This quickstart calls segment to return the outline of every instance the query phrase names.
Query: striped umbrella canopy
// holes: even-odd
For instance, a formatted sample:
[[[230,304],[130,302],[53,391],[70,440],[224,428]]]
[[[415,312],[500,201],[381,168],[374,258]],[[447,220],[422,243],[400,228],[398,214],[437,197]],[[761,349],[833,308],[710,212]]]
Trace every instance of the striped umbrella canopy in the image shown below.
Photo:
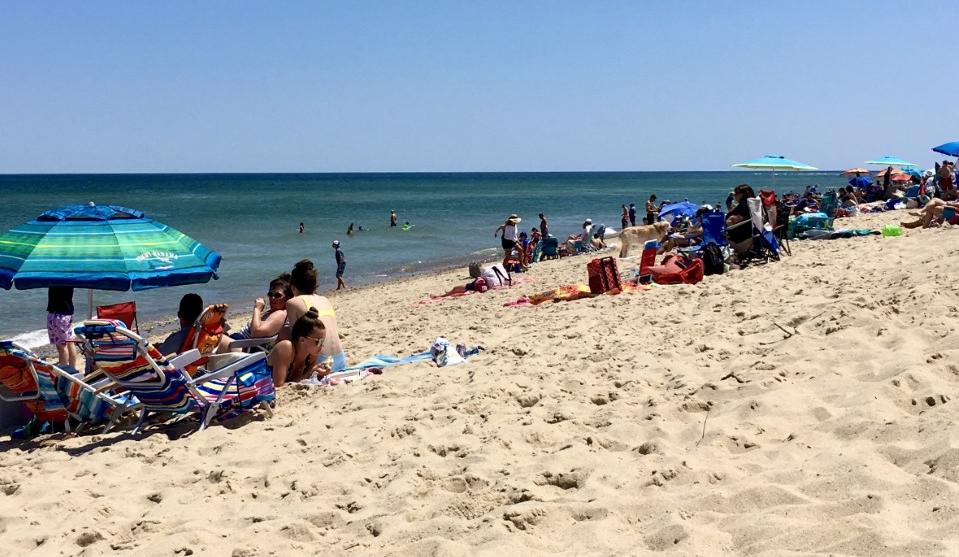
[[[898,167],[913,167],[917,165],[894,156],[887,155],[878,159],[865,161],[865,164],[874,165],[878,165]]]
[[[141,211],[113,205],[99,206],[91,203],[86,205],[70,205],[46,211],[35,219],[13,229],[0,236],[0,287],[20,289],[66,287],[122,291],[139,291],[155,288],[208,282],[212,278],[216,278],[221,256],[183,233],[147,217]]]
[[[805,170],[816,170],[818,169],[807,164],[788,159],[780,155],[766,155],[760,158],[732,165],[734,167],[754,169],[783,170],[794,170],[798,171]]]

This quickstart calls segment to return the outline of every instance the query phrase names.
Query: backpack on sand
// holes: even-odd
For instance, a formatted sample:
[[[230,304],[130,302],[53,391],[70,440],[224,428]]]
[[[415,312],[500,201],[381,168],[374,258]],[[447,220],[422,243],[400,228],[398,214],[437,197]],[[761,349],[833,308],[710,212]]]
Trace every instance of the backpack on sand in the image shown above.
[[[702,249],[702,256],[704,267],[704,275],[710,275],[723,274],[725,269],[725,265],[721,249],[714,243],[709,243]]]

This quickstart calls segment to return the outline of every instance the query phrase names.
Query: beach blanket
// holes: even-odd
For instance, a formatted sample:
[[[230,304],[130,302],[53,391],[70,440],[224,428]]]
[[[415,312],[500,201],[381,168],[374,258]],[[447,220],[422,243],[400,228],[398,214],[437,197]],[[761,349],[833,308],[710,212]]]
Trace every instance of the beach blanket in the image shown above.
[[[558,302],[569,301],[605,295],[616,295],[622,292],[632,293],[646,291],[652,289],[651,285],[638,284],[636,279],[623,281],[621,291],[612,291],[601,294],[593,294],[588,285],[582,284],[567,285],[535,294],[522,297],[505,303],[503,307],[512,307],[538,305],[547,302]]]
[[[799,238],[804,239],[818,240],[827,239],[834,239],[860,237],[872,235],[881,235],[880,231],[868,229],[841,229],[836,231],[822,230],[808,230],[799,234]]]
[[[436,361],[439,367],[446,365],[451,365],[452,362],[463,363],[470,357],[480,353],[484,349],[478,346],[471,348],[461,344],[455,346],[455,356],[451,350],[446,356],[446,362],[441,366],[437,359],[436,341],[428,350],[403,357],[398,357],[378,354],[368,358],[359,364],[351,366],[330,374],[319,380],[308,379],[300,382],[304,384],[324,386],[332,386],[342,384],[347,384],[364,379],[370,375],[381,375],[385,368],[432,360]],[[437,341],[446,339],[439,337]],[[447,340],[447,346],[451,346]]]

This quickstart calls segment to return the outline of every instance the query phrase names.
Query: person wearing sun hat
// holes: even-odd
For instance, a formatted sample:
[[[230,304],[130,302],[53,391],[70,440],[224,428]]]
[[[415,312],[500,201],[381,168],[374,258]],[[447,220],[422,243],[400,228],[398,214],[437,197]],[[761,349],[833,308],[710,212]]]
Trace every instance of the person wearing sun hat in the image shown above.
[[[503,264],[504,268],[508,268],[508,262],[516,245],[519,235],[518,225],[522,219],[516,214],[511,214],[502,225],[499,226],[494,233],[494,239],[502,229],[502,237],[501,244],[504,251],[504,255]]]
[[[334,253],[337,266],[336,272],[336,276],[338,283],[336,290],[345,289],[346,285],[343,279],[346,264],[345,257],[340,247],[340,243],[337,239],[332,242],[332,248],[334,249]]]

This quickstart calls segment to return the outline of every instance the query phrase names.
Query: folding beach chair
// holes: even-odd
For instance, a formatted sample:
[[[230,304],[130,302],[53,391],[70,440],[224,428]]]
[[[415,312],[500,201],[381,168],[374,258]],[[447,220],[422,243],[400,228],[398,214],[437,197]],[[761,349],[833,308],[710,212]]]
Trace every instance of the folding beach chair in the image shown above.
[[[749,219],[728,227],[726,231],[743,226],[749,226],[751,230],[749,249],[739,253],[739,261],[743,266],[755,261],[767,262],[771,259],[775,261],[779,261],[780,248],[777,240],[763,210],[762,200],[757,197],[747,199],[747,203],[750,213]]]
[[[541,242],[542,246],[541,255],[540,259],[546,260],[559,258],[559,241],[556,237],[549,235],[551,236],[544,237]]]
[[[774,190],[761,190],[759,193],[761,198],[766,220],[772,227],[774,235],[782,251],[787,255],[791,255],[791,251],[788,243],[788,228],[790,209],[778,199]]]
[[[185,365],[195,362],[200,357],[199,350],[193,349],[168,361],[154,346],[116,321],[89,320],[75,330],[83,337],[97,365],[114,381],[137,397],[141,405],[139,420],[133,431],[139,434],[148,415],[155,412],[176,414],[184,417],[198,413],[201,431],[215,418],[221,418],[258,407],[272,415],[269,404],[276,398],[271,374],[266,364],[266,354],[226,354],[230,361],[218,369],[192,378],[184,369]]]
[[[771,225],[766,217],[762,201],[759,197],[747,199],[747,204],[750,211],[750,219],[753,229],[753,245],[751,250],[747,254],[747,259],[761,259],[765,262],[771,260],[778,261],[780,252],[778,243],[775,236]]]
[[[132,396],[113,393],[114,382],[106,378],[95,381],[87,381],[81,374],[63,369],[41,359],[25,348],[11,341],[0,341],[0,400],[8,402],[23,402],[38,420],[64,424],[65,431],[70,431],[69,417],[83,425],[107,422],[104,432],[109,430],[123,414],[136,408],[137,402]]]
[[[257,337],[246,339],[238,339],[230,342],[228,348],[232,351],[239,350],[245,352],[262,352],[268,355],[277,341],[278,335],[274,335],[270,337]]]
[[[832,230],[836,212],[839,208],[838,197],[834,190],[828,190],[823,196],[819,212],[826,214],[827,218],[826,226],[828,230]]]
[[[216,304],[207,306],[194,323],[180,348],[179,353],[183,353],[196,348],[202,356],[216,353],[221,339],[226,331],[223,325],[228,308],[227,304]]]
[[[703,230],[701,243],[693,246],[678,249],[679,252],[691,255],[699,254],[708,244],[714,244],[721,248],[727,247],[725,213],[717,211],[712,211],[705,213],[700,216]]]
[[[135,332],[139,333],[137,318],[137,310],[135,301],[131,301],[96,307],[96,313],[97,319],[106,320],[118,320],[125,324],[127,328]]]
[[[656,240],[648,240],[644,245],[643,251],[641,255],[639,274],[639,283],[646,284],[652,282],[652,277],[650,269],[655,265],[655,260],[661,244]]]
[[[228,308],[227,304],[216,304],[207,306],[198,317],[184,339],[177,353],[183,354],[195,349],[199,352],[200,358],[185,364],[185,370],[192,375],[201,367],[205,366],[209,355],[217,353],[221,339],[226,332],[224,326],[225,318]]]

